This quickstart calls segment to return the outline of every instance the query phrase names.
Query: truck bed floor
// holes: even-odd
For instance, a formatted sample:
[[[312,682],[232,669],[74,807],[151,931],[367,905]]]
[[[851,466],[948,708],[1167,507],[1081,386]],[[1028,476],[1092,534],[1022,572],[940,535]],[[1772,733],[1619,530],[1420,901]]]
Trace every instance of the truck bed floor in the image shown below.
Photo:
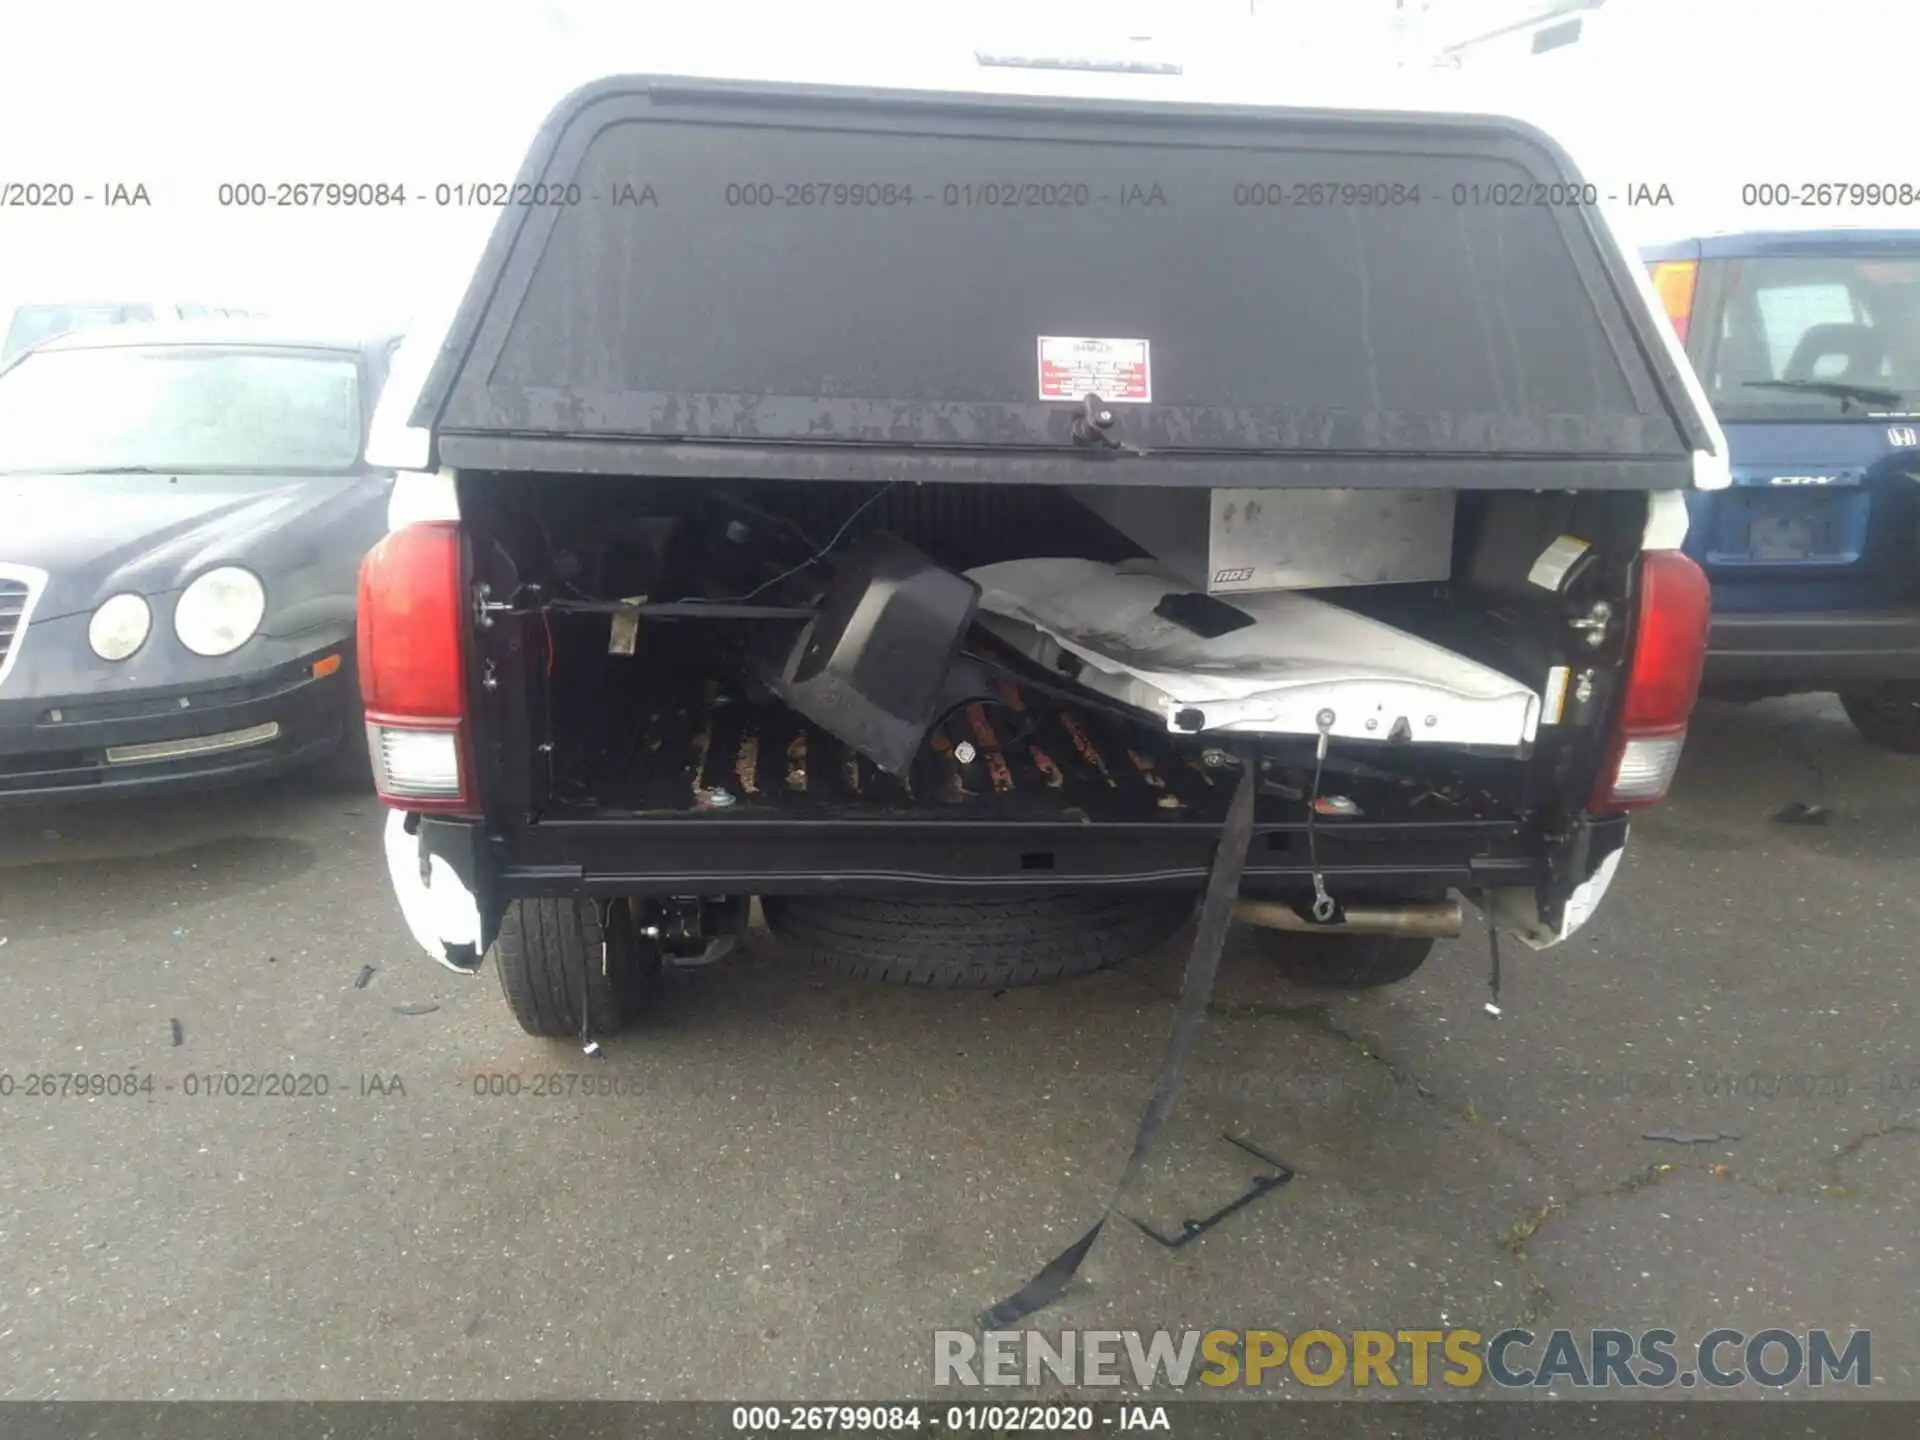
[[[1002,680],[1000,703],[969,703],[945,718],[904,778],[883,772],[852,749],[780,704],[756,705],[710,680],[660,687],[635,707],[598,700],[589,722],[562,725],[555,760],[557,809],[645,815],[682,814],[723,808],[799,818],[937,812],[944,818],[1118,821],[1201,820],[1223,818],[1231,772],[1208,769],[1197,746],[1090,707],[1072,707]]]

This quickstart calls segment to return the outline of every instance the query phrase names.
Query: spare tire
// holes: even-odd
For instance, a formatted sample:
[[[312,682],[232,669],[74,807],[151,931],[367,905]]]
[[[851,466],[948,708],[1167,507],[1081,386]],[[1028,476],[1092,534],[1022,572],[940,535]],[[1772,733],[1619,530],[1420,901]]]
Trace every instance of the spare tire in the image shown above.
[[[1171,938],[1192,915],[1197,897],[1181,894],[1077,892],[1013,898],[930,899],[906,897],[762,896],[762,908],[769,928],[781,942],[845,976],[900,984],[962,989],[995,989],[1041,984],[1098,971],[1151,952]]]

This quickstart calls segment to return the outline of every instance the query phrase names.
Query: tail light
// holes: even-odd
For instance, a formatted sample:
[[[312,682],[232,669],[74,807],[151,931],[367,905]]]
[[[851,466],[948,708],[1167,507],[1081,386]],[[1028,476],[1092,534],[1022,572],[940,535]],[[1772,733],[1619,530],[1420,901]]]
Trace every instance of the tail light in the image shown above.
[[[413,523],[387,535],[363,559],[358,584],[357,659],[376,789],[386,804],[409,811],[470,809],[466,694],[463,655],[464,615],[460,532],[453,521]]]
[[[1698,262],[1689,260],[1655,263],[1651,268],[1651,278],[1654,289],[1682,345],[1686,344],[1698,273]]]
[[[1652,805],[1664,798],[1675,774],[1698,691],[1707,644],[1710,616],[1710,588],[1701,568],[1679,551],[1648,551],[1641,556],[1638,603],[1628,671],[1618,727],[1589,808],[1598,813],[1611,813]]]

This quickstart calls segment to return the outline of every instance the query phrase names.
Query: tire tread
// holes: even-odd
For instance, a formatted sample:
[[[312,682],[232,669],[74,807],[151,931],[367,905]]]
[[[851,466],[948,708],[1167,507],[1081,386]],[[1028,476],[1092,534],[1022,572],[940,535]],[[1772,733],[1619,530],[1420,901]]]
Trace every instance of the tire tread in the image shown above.
[[[761,898],[768,925],[782,944],[847,977],[922,988],[995,989],[1045,984],[1110,968],[1158,948],[1182,926],[1192,911],[1193,897],[1180,895],[1118,896],[1096,892],[1032,897],[943,900],[890,897],[791,896]]]
[[[1910,698],[1879,692],[1842,692],[1839,697],[1848,719],[1868,742],[1897,753],[1920,754],[1920,703]]]
[[[645,1008],[658,969],[656,957],[638,951],[631,936],[603,931],[597,906],[591,899],[565,896],[522,899],[508,904],[492,951],[504,996],[516,1020],[529,1035],[560,1038],[580,1035],[583,998],[587,1007],[590,1035],[609,1035],[629,1027]],[[611,976],[601,974],[601,944],[608,941]],[[587,979],[584,998],[581,985],[583,965]]]

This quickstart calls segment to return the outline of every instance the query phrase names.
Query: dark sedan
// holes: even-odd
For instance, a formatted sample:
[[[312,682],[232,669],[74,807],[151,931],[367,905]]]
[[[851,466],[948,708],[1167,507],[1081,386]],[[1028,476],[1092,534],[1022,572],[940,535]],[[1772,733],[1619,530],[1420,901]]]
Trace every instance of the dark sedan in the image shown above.
[[[361,556],[384,534],[391,474],[365,462],[367,430],[398,336],[327,338],[246,320],[120,327],[50,340],[0,370],[0,805],[218,783],[326,761],[351,769],[364,755],[353,650],[356,577]]]

